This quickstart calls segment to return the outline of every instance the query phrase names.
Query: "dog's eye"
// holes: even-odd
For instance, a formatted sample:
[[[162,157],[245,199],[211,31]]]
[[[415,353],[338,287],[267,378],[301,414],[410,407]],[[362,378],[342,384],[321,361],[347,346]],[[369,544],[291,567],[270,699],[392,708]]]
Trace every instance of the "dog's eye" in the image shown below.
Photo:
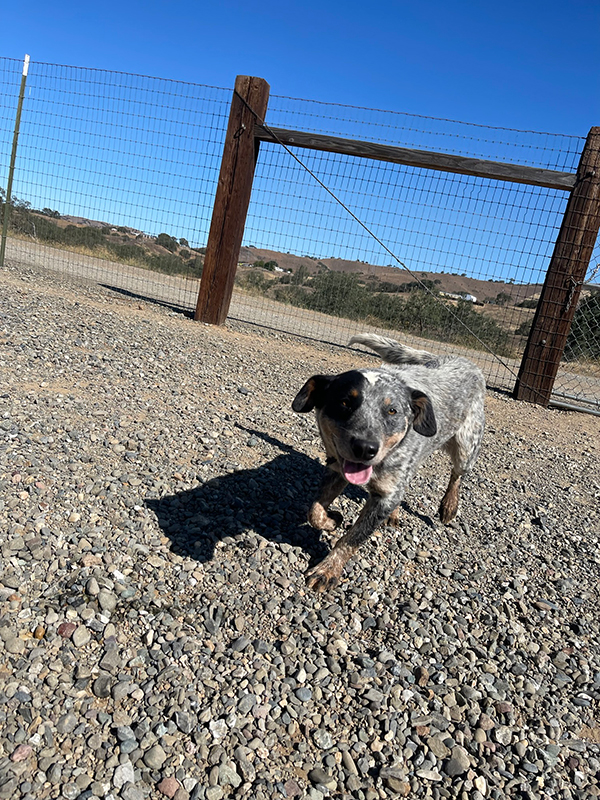
[[[387,414],[392,416],[397,414],[397,410],[393,407],[388,408]]]

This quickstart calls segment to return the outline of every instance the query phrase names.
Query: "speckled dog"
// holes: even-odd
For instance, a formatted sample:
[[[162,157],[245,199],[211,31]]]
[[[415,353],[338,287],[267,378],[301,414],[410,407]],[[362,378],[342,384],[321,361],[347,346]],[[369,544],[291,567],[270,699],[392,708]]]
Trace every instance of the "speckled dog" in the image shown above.
[[[335,376],[315,375],[306,382],[293,401],[292,408],[301,414],[316,409],[316,417],[327,455],[328,470],[322,482],[318,498],[309,511],[309,522],[315,529],[332,531],[342,522],[341,514],[328,508],[349,483],[366,487],[369,497],[356,522],[337,542],[325,559],[307,573],[307,584],[316,591],[325,591],[337,585],[346,562],[385,520],[397,523],[398,509],[410,480],[426,457],[441,447],[451,456],[452,468],[449,483],[439,509],[441,521],[446,525],[456,516],[462,476],[471,469],[478,455],[484,428],[484,406],[485,380],[480,370],[467,359],[456,357],[436,357],[425,351],[414,350],[391,339],[365,333],[351,339],[350,344],[364,345],[378,353],[385,363],[381,368],[352,370]]]

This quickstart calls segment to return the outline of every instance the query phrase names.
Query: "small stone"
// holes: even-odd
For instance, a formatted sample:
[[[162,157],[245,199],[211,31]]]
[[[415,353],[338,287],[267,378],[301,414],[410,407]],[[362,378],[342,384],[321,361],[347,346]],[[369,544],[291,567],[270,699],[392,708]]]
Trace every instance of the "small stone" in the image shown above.
[[[145,800],[146,796],[142,790],[132,783],[129,783],[124,785],[121,789],[120,796],[121,800]],[[97,794],[92,790],[93,795]]]
[[[10,760],[14,762],[21,762],[26,760],[32,755],[33,749],[31,745],[25,744],[19,744],[15,749],[10,756]]]
[[[74,645],[78,648],[85,646],[89,642],[91,638],[91,634],[89,630],[83,624],[77,627],[72,636],[72,641]]]
[[[112,778],[113,785],[116,789],[120,789],[127,783],[135,783],[135,775],[133,765],[129,762],[116,767]]]
[[[123,725],[117,727],[115,731],[118,741],[122,742],[135,739],[135,733],[129,725]]]
[[[158,783],[156,788],[164,795],[170,798],[173,798],[180,787],[179,781],[173,777],[166,777],[159,783]]]
[[[512,740],[512,729],[507,726],[500,726],[495,729],[493,734],[496,742],[503,745],[508,745]]]
[[[188,734],[192,732],[195,726],[195,721],[190,715],[185,712],[179,710],[174,713],[174,721],[177,726],[179,730],[185,734]]]
[[[521,740],[514,745],[514,749],[516,753],[520,758],[524,757],[527,751],[528,747],[528,740]]]
[[[371,702],[379,704],[383,701],[384,695],[379,691],[377,689],[371,688],[364,695],[365,699]]]
[[[331,777],[325,770],[320,767],[316,767],[309,771],[308,776],[309,779],[314,786],[319,784],[326,785],[331,781]]]
[[[227,763],[222,763],[219,767],[219,786],[232,786],[235,788],[240,787],[242,780],[233,766]]]
[[[482,713],[479,719],[478,727],[485,731],[492,730],[495,726],[494,722],[486,713]]]
[[[147,751],[143,756],[144,763],[151,769],[160,769],[166,760],[167,756],[162,747],[158,744],[156,744]]]
[[[95,696],[99,698],[104,698],[109,697],[111,693],[112,681],[113,680],[111,676],[105,673],[99,675],[92,685],[92,690]]]
[[[417,776],[433,782],[437,782],[442,780],[442,777],[437,770],[433,769],[419,769],[415,772]]]
[[[450,751],[444,742],[441,736],[435,736],[427,738],[426,742],[429,748],[437,758],[442,760],[446,758],[450,755]]]
[[[209,728],[212,734],[214,741],[217,742],[221,741],[226,735],[228,731],[227,725],[224,719],[217,720],[211,720],[209,723]]]
[[[470,762],[469,757],[465,749],[460,746],[456,746],[452,748],[450,760],[449,759],[444,766],[444,770],[446,774],[452,777],[463,774],[465,772],[470,768]]]
[[[67,734],[72,732],[76,728],[79,723],[78,717],[72,713],[67,713],[59,718],[56,724],[57,731],[61,734]]]
[[[320,748],[325,750],[329,749],[333,747],[334,743],[333,739],[330,733],[324,730],[320,729],[316,729],[312,734],[313,739],[316,745]]]
[[[105,589],[100,589],[98,596],[98,602],[102,610],[110,614],[114,611],[117,605],[117,597],[111,592]]]
[[[70,638],[73,634],[77,627],[76,623],[70,622],[65,622],[58,626],[57,633],[63,638]]]
[[[17,655],[23,652],[25,648],[25,642],[17,636],[11,635],[9,638],[5,639],[4,645],[6,650],[8,653]]]
[[[407,796],[407,785],[410,792],[410,785],[407,781],[405,772],[400,769],[393,767],[383,767],[380,773],[380,776],[385,786],[393,792],[402,796]]]
[[[429,672],[425,666],[418,666],[415,671],[415,679],[418,685],[423,687],[426,686],[429,681],[430,677]]]

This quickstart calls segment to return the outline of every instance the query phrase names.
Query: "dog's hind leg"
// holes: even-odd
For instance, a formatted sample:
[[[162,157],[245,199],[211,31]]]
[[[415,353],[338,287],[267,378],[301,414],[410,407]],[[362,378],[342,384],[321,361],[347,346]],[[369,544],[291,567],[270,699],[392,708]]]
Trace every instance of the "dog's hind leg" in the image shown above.
[[[457,513],[460,495],[460,488],[462,476],[452,469],[449,483],[443,498],[440,504],[439,513],[440,518],[443,524],[447,525],[454,519]]]
[[[330,511],[329,507],[334,500],[338,497],[347,485],[346,479],[340,474],[332,470],[328,469],[322,481],[319,492],[318,499],[314,502],[309,511],[308,518],[309,524],[314,528],[318,530],[333,531],[342,523],[343,519],[341,514],[336,511]]]
[[[453,465],[448,485],[439,509],[440,520],[447,525],[456,517],[460,496],[462,477],[471,470],[477,458],[481,444],[484,427],[483,408],[476,407],[457,432],[446,444],[444,448],[449,454]]]

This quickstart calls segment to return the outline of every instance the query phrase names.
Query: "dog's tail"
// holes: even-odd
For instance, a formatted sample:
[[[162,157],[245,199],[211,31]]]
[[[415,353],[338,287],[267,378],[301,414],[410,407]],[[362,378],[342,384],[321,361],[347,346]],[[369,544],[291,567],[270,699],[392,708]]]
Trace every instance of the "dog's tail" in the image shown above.
[[[414,349],[404,345],[393,339],[374,334],[359,334],[351,338],[349,344],[357,344],[365,346],[377,353],[386,363],[399,365],[403,364],[424,365],[431,367],[439,366],[437,357],[426,351]]]

